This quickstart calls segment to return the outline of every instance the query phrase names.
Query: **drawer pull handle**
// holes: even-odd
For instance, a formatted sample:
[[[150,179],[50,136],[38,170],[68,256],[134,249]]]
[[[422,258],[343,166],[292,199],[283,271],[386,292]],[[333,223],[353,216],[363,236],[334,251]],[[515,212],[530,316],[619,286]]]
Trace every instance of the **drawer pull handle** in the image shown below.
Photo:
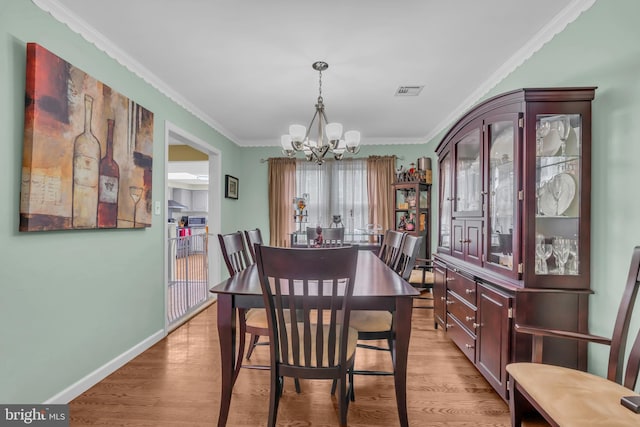
[[[447,300],[446,303],[448,305],[454,304],[454,301],[452,300]]]
[[[449,329],[453,327],[453,324],[446,324],[446,328]]]
[[[473,349],[474,347],[473,345],[469,344],[465,344],[465,347],[468,349]]]
[[[475,290],[473,289],[466,289],[465,292],[467,294],[471,294],[475,292]]]
[[[472,242],[472,240],[471,239],[467,239],[465,240],[461,240],[460,243],[467,243],[467,244]]]
[[[449,277],[447,278],[446,279],[447,282],[454,281],[455,281],[455,278],[451,277],[450,279]]]
[[[447,300],[446,299],[446,297],[443,296],[439,298],[442,300],[443,301]]]
[[[479,323],[475,323],[475,321],[472,325],[474,329],[476,329],[481,326],[480,325]]]
[[[471,316],[467,316],[465,317],[467,322],[475,320],[475,318]],[[475,326],[475,323],[474,324]]]

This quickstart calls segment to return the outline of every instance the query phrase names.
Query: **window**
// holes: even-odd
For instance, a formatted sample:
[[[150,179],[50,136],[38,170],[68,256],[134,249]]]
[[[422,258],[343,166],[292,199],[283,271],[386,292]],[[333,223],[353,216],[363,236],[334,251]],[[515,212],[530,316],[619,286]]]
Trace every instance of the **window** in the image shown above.
[[[296,196],[301,197],[307,193],[309,197],[307,207],[308,219],[307,226],[314,227],[318,225],[329,227],[332,222],[333,215],[341,215],[342,222],[346,229],[346,233],[353,233],[354,229],[365,229],[368,221],[367,168],[367,159],[355,159],[349,158],[341,161],[327,160],[323,166],[304,160],[296,161]]]

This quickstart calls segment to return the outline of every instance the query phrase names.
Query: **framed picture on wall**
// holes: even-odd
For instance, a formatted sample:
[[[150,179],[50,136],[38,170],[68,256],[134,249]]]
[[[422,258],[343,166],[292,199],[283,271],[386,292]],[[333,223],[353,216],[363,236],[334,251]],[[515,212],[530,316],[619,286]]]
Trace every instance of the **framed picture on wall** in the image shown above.
[[[230,175],[225,175],[225,197],[232,199],[238,199],[239,179]]]
[[[142,229],[152,225],[152,178],[154,119],[153,113],[38,44],[28,42],[26,53],[26,82],[24,132],[19,230],[25,232],[39,231],[130,228]]]

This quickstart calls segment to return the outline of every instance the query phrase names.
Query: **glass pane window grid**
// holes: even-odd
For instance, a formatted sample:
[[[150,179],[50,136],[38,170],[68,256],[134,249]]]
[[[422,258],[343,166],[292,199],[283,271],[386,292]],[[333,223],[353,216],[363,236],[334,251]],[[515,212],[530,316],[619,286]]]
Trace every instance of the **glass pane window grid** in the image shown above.
[[[510,269],[513,269],[513,235],[515,202],[514,155],[515,127],[512,121],[492,123],[488,127],[490,137],[489,154],[489,220],[490,250],[487,258],[488,262]]]
[[[481,209],[481,189],[482,181],[480,167],[480,147],[481,149],[480,129],[475,129],[456,144],[456,189],[457,197],[455,206],[455,210],[459,212],[468,211],[476,211]]]
[[[308,216],[308,226],[313,227],[317,226],[330,227],[335,215],[339,215],[346,234],[356,234],[367,229],[368,217],[367,171],[366,159],[345,159],[341,161],[328,160],[322,165],[299,159],[296,164],[296,195],[301,198],[303,194],[308,194],[308,202],[306,207]]]
[[[535,274],[578,275],[580,271],[579,254],[579,226],[581,151],[581,132],[582,122],[580,114],[547,114],[537,116],[536,125],[536,217]]]

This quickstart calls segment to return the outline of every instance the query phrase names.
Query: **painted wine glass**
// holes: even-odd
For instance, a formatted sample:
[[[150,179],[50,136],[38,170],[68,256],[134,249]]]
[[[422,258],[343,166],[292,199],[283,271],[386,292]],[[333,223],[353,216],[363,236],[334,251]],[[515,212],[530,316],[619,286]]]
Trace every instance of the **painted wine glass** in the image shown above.
[[[135,186],[130,186],[129,189],[129,193],[134,202],[133,226],[133,228],[136,228],[136,217],[137,205],[139,202],[144,188]]]

